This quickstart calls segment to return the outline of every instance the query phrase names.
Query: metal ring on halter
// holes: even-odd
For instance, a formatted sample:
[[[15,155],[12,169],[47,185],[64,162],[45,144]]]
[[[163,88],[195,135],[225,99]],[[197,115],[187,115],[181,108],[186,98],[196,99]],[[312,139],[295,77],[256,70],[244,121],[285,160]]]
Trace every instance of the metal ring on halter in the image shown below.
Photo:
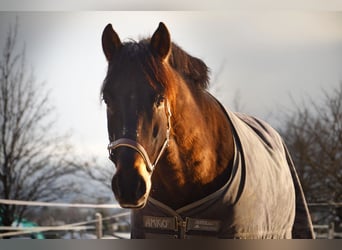
[[[133,149],[139,153],[145,161],[148,171],[149,171],[151,175],[160,158],[169,144],[171,125],[171,112],[169,104],[166,98],[165,100],[165,111],[167,118],[167,124],[166,137],[154,162],[152,163],[148,154],[144,147],[136,141],[125,137],[116,140],[110,143],[107,148],[110,152],[120,147],[127,147]]]

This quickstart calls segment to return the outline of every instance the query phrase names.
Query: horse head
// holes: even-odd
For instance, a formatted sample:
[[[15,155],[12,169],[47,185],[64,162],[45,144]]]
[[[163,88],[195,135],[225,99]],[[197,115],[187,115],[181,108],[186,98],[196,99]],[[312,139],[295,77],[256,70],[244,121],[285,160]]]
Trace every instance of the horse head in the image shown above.
[[[112,179],[112,189],[119,204],[125,208],[140,208],[145,205],[151,189],[151,177],[155,168],[167,147],[171,128],[171,113],[169,95],[166,82],[169,78],[170,67],[167,62],[171,49],[170,35],[165,25],[161,23],[151,38],[138,42],[122,42],[110,23],[105,28],[102,35],[102,47],[108,63],[108,71],[102,89],[102,96],[107,108],[107,124],[110,143],[108,147],[110,160],[116,165],[116,172]]]

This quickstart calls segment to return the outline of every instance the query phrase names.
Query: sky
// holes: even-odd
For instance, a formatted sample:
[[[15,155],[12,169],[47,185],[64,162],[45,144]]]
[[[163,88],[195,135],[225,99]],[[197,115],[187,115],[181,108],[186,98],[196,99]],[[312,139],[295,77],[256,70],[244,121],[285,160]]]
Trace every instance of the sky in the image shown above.
[[[5,36],[9,26],[14,24],[17,16],[19,23],[19,47],[25,43],[27,62],[34,70],[38,82],[45,81],[51,92],[51,102],[56,108],[59,131],[71,133],[70,139],[79,154],[93,155],[103,159],[107,159],[106,147],[108,143],[106,124],[105,105],[100,103],[100,88],[106,72],[107,66],[101,45],[102,30],[110,22],[123,41],[130,39],[137,39],[152,35],[160,21],[164,22],[170,31],[172,40],[190,54],[200,58],[211,68],[212,85],[209,90],[227,107],[234,110],[234,102],[238,99],[243,111],[264,119],[275,125],[279,125],[278,117],[293,106],[293,99],[299,101],[309,95],[313,98],[319,98],[323,89],[332,89],[342,81],[342,12],[308,10],[238,10],[224,11],[214,10],[212,11],[98,11],[0,12],[0,49],[2,49]]]

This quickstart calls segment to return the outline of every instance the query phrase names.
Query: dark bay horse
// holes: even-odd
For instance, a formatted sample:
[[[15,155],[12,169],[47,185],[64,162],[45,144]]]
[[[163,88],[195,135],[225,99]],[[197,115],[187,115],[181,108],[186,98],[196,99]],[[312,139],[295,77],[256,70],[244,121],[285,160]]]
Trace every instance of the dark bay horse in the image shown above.
[[[102,37],[103,50],[108,62],[108,71],[102,87],[102,97],[107,107],[107,124],[110,143],[108,147],[110,158],[116,166],[116,172],[112,180],[112,188],[117,200],[122,207],[132,209],[132,238],[186,238],[205,237],[228,238],[313,238],[312,225],[303,193],[295,170],[286,148],[277,132],[264,122],[255,118],[225,110],[222,106],[207,90],[209,82],[208,69],[204,62],[197,58],[191,56],[171,41],[169,31],[161,22],[151,38],[123,43],[110,24],[105,27]]]

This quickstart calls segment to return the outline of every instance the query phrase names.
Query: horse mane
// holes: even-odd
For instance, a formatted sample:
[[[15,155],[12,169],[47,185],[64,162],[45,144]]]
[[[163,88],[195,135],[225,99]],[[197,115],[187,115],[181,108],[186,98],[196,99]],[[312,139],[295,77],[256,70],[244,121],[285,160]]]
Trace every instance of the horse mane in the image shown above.
[[[170,65],[185,79],[187,83],[192,85],[194,87],[201,89],[207,89],[209,85],[209,69],[205,63],[201,60],[197,58],[190,55],[173,42],[172,47],[171,54],[169,60]]]

